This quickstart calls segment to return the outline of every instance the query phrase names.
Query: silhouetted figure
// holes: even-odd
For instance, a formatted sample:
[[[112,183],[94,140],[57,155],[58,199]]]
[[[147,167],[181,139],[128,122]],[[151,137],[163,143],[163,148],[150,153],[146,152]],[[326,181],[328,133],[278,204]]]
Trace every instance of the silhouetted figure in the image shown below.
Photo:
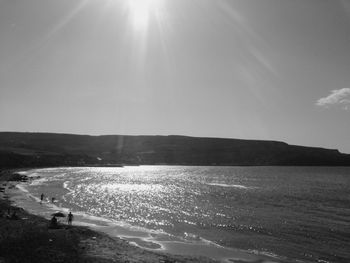
[[[11,219],[11,210],[10,206],[7,210],[6,218],[9,219]]]
[[[50,228],[58,228],[58,222],[56,216],[54,215],[50,221]]]
[[[43,192],[40,197],[40,201],[41,199],[40,204],[41,204],[43,200],[44,196]]]
[[[55,197],[52,197],[51,200],[52,203],[54,203],[55,199]]]
[[[73,218],[73,214],[70,212],[69,211],[68,218],[68,225],[72,225]]]

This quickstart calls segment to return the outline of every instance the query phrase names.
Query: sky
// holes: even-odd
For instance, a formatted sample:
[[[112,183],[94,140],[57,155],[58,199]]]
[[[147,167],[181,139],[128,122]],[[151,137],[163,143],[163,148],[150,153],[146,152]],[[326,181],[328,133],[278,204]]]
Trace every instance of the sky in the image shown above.
[[[136,0],[0,0],[0,131],[49,132],[99,135],[108,134],[145,135],[179,135],[284,141],[291,144],[337,149],[350,154],[350,0]]]

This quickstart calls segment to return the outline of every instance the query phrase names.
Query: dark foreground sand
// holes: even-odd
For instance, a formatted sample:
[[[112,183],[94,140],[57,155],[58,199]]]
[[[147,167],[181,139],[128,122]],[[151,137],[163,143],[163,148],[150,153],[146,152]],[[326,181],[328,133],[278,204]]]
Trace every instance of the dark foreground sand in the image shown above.
[[[68,227],[65,224],[58,229],[48,229],[48,220],[28,213],[22,209],[11,205],[6,192],[10,188],[15,186],[17,180],[21,180],[20,176],[13,173],[13,171],[0,171],[0,263],[5,262],[43,262],[47,263],[56,262],[95,262],[99,263],[118,262],[168,262],[193,262],[191,263],[200,262],[207,263],[218,262],[211,259],[202,257],[190,257],[156,253],[131,245],[126,241],[116,237],[111,237],[103,233],[96,232],[85,227],[78,226]],[[7,218],[9,208],[11,214],[14,210],[19,219],[11,219]]]

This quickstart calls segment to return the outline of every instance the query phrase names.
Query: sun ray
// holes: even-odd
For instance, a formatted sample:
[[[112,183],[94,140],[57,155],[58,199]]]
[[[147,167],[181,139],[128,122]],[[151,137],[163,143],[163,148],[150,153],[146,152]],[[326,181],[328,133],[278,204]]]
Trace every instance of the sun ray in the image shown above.
[[[131,21],[133,25],[136,30],[146,30],[148,27],[151,18],[160,6],[160,0],[128,0],[128,5]]]

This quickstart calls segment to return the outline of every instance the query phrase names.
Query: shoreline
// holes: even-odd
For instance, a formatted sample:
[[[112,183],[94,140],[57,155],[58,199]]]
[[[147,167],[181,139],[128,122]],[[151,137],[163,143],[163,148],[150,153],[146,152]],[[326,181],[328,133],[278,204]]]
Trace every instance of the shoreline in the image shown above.
[[[179,255],[171,253],[163,252],[155,247],[153,248],[151,242],[143,247],[138,245],[140,241],[135,238],[126,238],[120,237],[120,231],[114,229],[113,234],[110,233],[111,228],[101,228],[95,227],[89,228],[87,224],[83,226],[81,224],[68,228],[67,225],[62,225],[62,229],[58,231],[47,230],[48,220],[43,217],[32,214],[20,208],[16,208],[15,204],[11,203],[8,196],[3,192],[0,198],[2,204],[7,198],[7,204],[14,209],[22,210],[18,213],[21,221],[31,224],[29,225],[37,224],[41,232],[45,228],[46,232],[55,235],[55,232],[68,232],[75,237],[70,238],[80,240],[73,246],[79,255],[71,255],[77,262],[81,262],[79,258],[83,257],[85,262],[89,262],[90,258],[95,262],[189,262],[201,262],[205,263],[226,262],[280,262],[280,260],[268,258],[260,255],[249,254],[243,256],[238,252],[235,257],[230,256],[224,257],[225,251],[221,251],[223,257],[220,260],[197,255],[190,255],[194,251],[201,248],[194,246],[186,246],[180,243],[172,242],[173,250],[180,251]],[[26,169],[14,170],[1,171],[0,180],[2,186],[6,180],[6,188],[14,188],[21,180],[23,183],[23,175],[18,176],[18,171],[26,171]],[[16,180],[11,182],[11,174],[17,174]],[[4,171],[8,175],[4,177]],[[27,228],[24,223],[24,230]],[[45,262],[52,262],[46,259]],[[0,252],[0,262],[2,260]],[[210,255],[211,251],[206,252]],[[4,220],[11,221],[8,218]],[[16,237],[20,239],[21,235]],[[44,221],[46,225],[43,227]],[[36,222],[40,221],[40,224]]]
[[[91,230],[90,228],[82,226],[76,226],[68,227],[65,225],[58,229],[48,229],[48,220],[42,217],[34,215],[14,205],[9,199],[8,191],[15,186],[18,181],[11,178],[12,174],[19,171],[13,170],[6,170],[0,172],[0,177],[1,189],[5,189],[0,195],[0,208],[3,213],[0,219],[1,224],[0,229],[0,262],[7,262],[99,262],[103,263],[114,262],[190,262],[196,263],[202,262],[213,263],[218,262],[208,258],[196,257],[188,257],[156,253],[142,249],[136,246],[132,246],[126,241],[116,237],[112,237],[102,232]],[[18,220],[7,219],[4,215],[8,209],[17,212]],[[9,253],[4,251],[5,246]],[[28,247],[28,243],[33,245]]]

